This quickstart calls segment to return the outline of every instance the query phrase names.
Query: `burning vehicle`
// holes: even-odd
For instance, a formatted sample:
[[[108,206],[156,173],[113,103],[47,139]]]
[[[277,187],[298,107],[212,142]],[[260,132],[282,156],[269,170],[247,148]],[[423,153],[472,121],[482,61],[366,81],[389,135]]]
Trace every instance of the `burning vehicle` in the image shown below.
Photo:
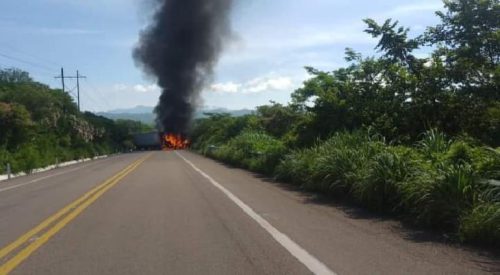
[[[165,150],[181,150],[186,149],[188,148],[190,143],[188,139],[179,134],[163,134],[162,137],[162,149]]]
[[[134,134],[133,138],[135,146],[140,150],[178,150],[187,149],[190,144],[189,140],[182,135],[178,134],[172,134],[156,132],[150,132],[148,133]]]

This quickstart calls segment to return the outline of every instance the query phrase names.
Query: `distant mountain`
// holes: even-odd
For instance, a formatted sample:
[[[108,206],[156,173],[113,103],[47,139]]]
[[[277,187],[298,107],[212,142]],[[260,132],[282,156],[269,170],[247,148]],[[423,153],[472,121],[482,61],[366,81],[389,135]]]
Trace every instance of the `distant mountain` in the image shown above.
[[[205,113],[228,113],[234,116],[239,117],[237,116],[242,116],[250,114],[254,111],[252,110],[247,109],[235,110],[231,110],[224,108],[203,108],[205,109],[198,110],[195,114],[195,118],[199,118],[206,117]]]
[[[139,105],[137,106],[132,108],[124,109],[120,109],[112,110],[105,113],[118,114],[138,114],[153,113],[154,107],[148,106]]]
[[[146,124],[150,124],[150,125],[154,124],[155,116],[152,112],[150,113],[117,113],[105,112],[101,112],[97,114],[114,120],[123,119],[130,120],[139,121]]]
[[[155,116],[153,112],[154,107],[146,106],[135,106],[137,107],[126,109],[119,109],[113,110],[106,112],[101,112],[97,114],[114,120],[121,119],[126,119],[131,120],[140,121],[146,124],[154,124]],[[200,110],[196,111],[195,118],[200,118],[205,117],[205,113],[228,113],[234,116],[241,116],[250,114],[254,111],[247,109],[235,110],[231,110],[224,108],[205,108]]]

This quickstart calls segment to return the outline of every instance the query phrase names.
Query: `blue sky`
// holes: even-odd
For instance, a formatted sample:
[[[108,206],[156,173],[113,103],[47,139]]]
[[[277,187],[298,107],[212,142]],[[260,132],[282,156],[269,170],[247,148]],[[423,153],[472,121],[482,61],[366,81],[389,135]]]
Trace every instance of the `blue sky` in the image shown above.
[[[286,103],[291,94],[307,78],[303,66],[311,66],[325,70],[332,70],[344,65],[344,48],[349,47],[371,56],[376,42],[363,32],[365,27],[361,20],[368,17],[381,21],[387,18],[397,19],[416,34],[420,33],[428,26],[439,22],[433,12],[443,8],[440,0],[238,0],[232,15],[234,34],[229,41],[216,69],[213,83],[203,91],[203,105],[211,107],[224,107],[230,109],[250,108],[267,103],[271,100]],[[0,8],[0,67],[17,67],[29,71],[35,79],[55,87],[60,87],[60,83],[52,77],[57,75],[60,67],[64,66],[66,74],[74,75],[77,69],[89,79],[82,81],[82,106],[84,110],[99,111],[143,105],[155,106],[159,95],[159,90],[134,64],[131,54],[141,28],[147,24],[148,12],[141,0],[1,0]],[[73,89],[77,83],[67,81],[68,89]]]

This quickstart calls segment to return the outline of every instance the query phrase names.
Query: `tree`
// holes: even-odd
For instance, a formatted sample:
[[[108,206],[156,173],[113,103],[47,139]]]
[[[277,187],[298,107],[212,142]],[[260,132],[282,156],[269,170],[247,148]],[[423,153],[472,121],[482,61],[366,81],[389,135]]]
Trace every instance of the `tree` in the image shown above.
[[[29,113],[24,106],[16,104],[8,104],[0,101],[0,146],[14,150],[18,149],[20,145],[30,140],[32,135],[33,123],[30,118],[30,114]]]
[[[383,25],[379,25],[372,19],[365,19],[364,21],[369,27],[364,31],[376,38],[380,37],[380,39],[376,49],[385,53],[384,56],[393,62],[400,62],[403,64],[411,65],[416,58],[410,53],[419,47],[419,41],[416,39],[408,39],[409,28],[398,27],[398,21],[392,22],[391,18],[386,20]]]
[[[485,99],[500,100],[500,70],[499,66],[500,58],[500,3],[496,0],[463,0],[449,1],[444,1],[447,12],[436,12],[442,21],[438,26],[430,27],[423,37],[423,41],[430,45],[436,45],[439,49],[433,54],[445,61],[448,72],[448,76],[463,94],[477,96]]]
[[[34,81],[32,79],[27,72],[17,69],[11,68],[13,69],[8,69],[0,70],[0,83],[23,83],[30,82]]]

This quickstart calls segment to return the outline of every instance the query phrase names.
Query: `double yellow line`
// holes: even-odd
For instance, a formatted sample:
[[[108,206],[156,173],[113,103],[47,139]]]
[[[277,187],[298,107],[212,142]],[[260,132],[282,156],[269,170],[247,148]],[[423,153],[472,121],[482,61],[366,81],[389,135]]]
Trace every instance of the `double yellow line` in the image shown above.
[[[10,244],[0,250],[0,262],[4,262],[0,267],[0,275],[8,274],[57,233],[80,214],[107,191],[118,183],[129,174],[139,167],[151,155],[147,155],[133,163],[112,177],[88,192],[56,213],[45,220]],[[18,251],[15,255],[8,257],[13,251]]]

